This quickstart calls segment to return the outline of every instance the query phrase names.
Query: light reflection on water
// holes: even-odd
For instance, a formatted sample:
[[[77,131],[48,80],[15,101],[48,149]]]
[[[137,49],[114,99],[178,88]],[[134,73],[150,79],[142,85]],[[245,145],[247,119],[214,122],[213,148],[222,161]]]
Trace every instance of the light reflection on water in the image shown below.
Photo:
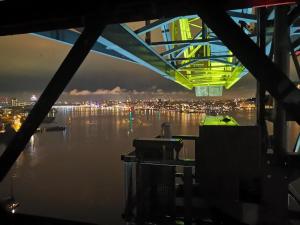
[[[133,112],[118,110],[90,109],[85,108],[81,109],[62,109],[58,112],[56,123],[67,127],[65,132],[52,132],[35,134],[31,139],[26,149],[19,158],[8,177],[0,186],[1,197],[9,194],[10,178],[13,174],[14,193],[17,200],[21,202],[20,211],[30,214],[42,215],[104,224],[122,224],[121,216],[123,204],[122,185],[123,168],[120,155],[132,150],[132,140],[137,137],[153,137],[159,134],[161,124],[167,121],[171,123],[172,134],[185,134],[196,135],[198,131],[198,123],[205,115],[174,112],[138,111]],[[242,125],[250,125],[254,123],[255,119],[253,111],[247,112],[235,112],[230,114]],[[193,143],[186,142],[180,155],[189,158],[193,158]],[[291,137],[295,139],[300,127],[292,125]]]

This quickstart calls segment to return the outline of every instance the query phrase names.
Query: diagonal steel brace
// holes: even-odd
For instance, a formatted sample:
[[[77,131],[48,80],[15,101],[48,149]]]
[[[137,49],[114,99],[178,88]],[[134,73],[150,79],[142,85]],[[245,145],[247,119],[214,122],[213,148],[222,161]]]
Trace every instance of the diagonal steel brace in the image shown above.
[[[279,68],[279,67],[272,62],[265,54],[241,29],[227,14],[225,10],[215,5],[213,7],[208,1],[204,1],[198,11],[200,16],[205,22],[221,40],[234,54],[242,63],[276,100],[280,102],[284,107],[292,116],[295,121],[300,125],[300,91]]]
[[[83,31],[51,80],[42,94],[37,103],[36,103],[20,129],[13,138],[0,158],[0,182],[2,181],[29,141],[30,139],[49,111],[61,94],[76,72],[101,34],[105,27],[105,24],[96,24],[91,21],[87,21],[86,25]]]

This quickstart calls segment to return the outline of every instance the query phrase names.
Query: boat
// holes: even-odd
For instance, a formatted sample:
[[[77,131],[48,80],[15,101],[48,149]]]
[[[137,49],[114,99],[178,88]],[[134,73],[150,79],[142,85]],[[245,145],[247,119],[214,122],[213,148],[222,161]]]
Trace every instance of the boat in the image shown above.
[[[55,131],[63,131],[67,128],[64,126],[54,126],[52,127],[48,127],[43,129],[48,132]]]

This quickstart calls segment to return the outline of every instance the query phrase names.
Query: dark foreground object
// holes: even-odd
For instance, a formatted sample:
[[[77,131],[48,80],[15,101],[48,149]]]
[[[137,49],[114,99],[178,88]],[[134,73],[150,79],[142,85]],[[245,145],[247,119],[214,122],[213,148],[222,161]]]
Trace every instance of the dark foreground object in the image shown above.
[[[36,225],[95,225],[95,224],[80,222],[73,221],[60,219],[45,217],[29,215],[19,214],[10,214],[0,213],[1,219],[1,225],[17,225],[21,224]]]

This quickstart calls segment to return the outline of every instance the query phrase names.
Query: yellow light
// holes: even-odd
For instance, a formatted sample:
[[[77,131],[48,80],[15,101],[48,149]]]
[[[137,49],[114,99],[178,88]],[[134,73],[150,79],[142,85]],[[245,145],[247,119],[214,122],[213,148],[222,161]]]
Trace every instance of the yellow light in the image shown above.
[[[17,132],[20,128],[22,124],[20,120],[20,117],[15,117],[13,121],[12,128]]]

